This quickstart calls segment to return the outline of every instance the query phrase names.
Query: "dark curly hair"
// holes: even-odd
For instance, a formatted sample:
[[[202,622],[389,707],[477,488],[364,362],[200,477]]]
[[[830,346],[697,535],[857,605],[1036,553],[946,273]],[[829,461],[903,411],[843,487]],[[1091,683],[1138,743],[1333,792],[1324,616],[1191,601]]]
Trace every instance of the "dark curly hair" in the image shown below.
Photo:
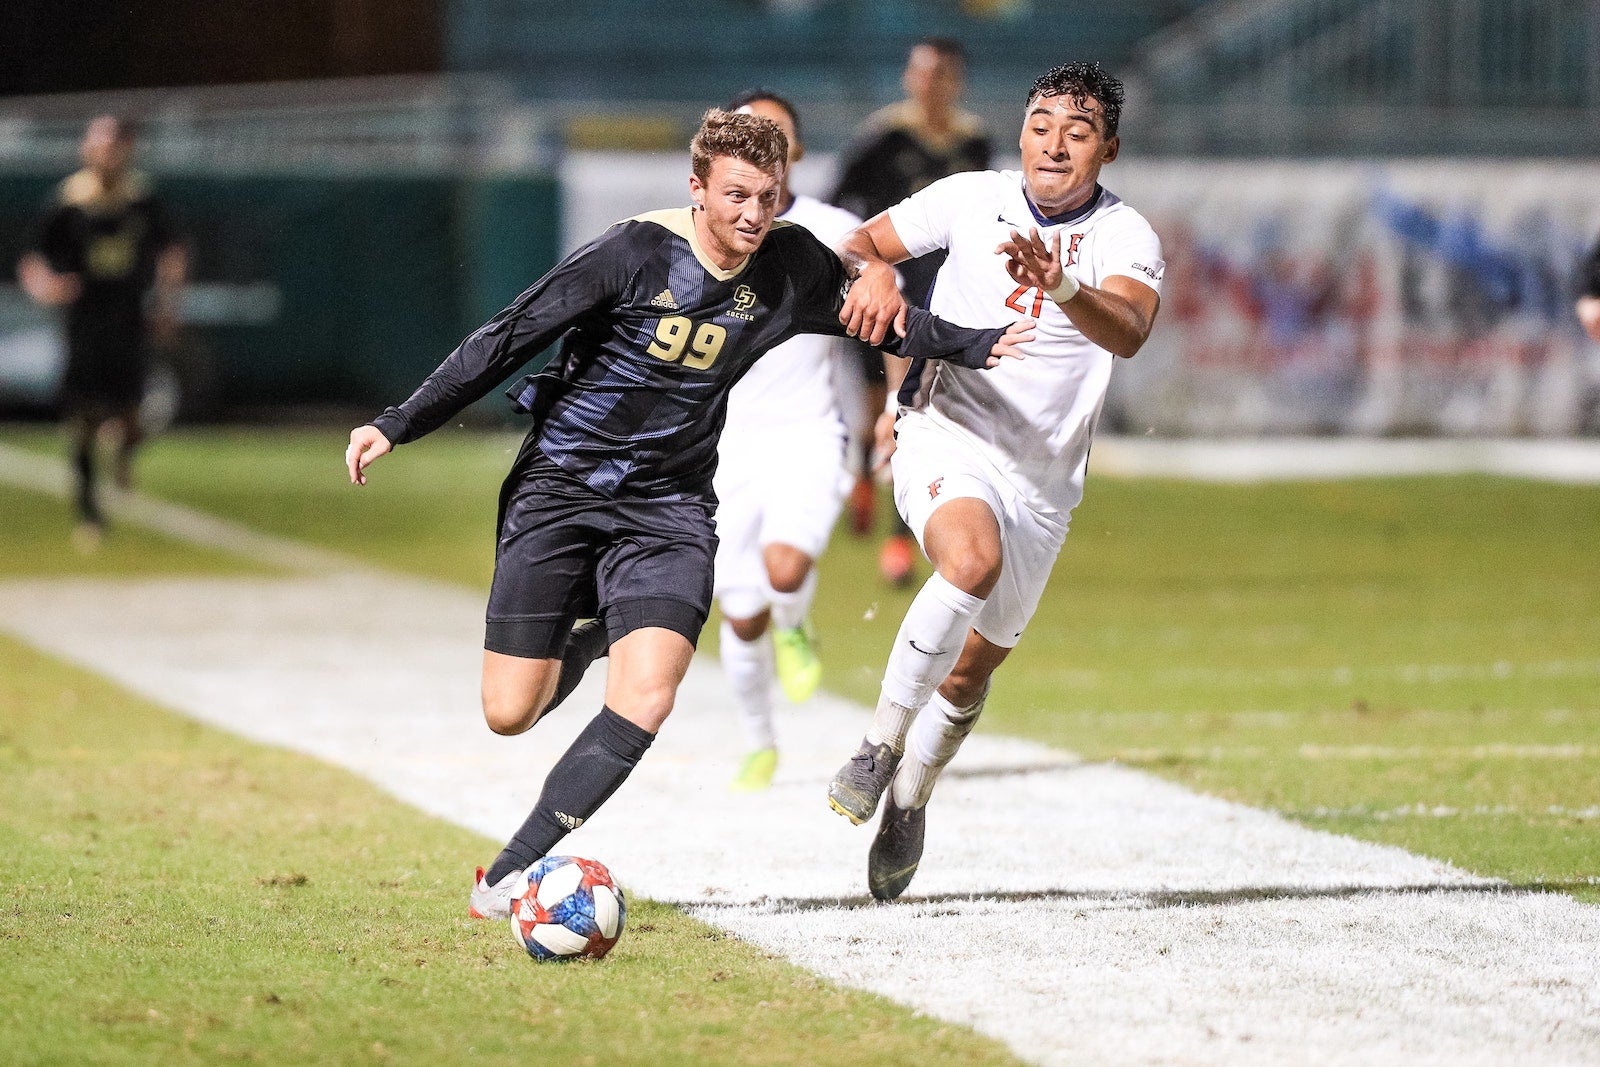
[[[1124,97],[1124,90],[1121,81],[1102,69],[1097,62],[1075,62],[1055,66],[1033,82],[1027,102],[1030,107],[1036,99],[1043,97],[1066,96],[1080,106],[1090,97],[1099,103],[1104,125],[1104,135],[1108,138],[1116,136]]]

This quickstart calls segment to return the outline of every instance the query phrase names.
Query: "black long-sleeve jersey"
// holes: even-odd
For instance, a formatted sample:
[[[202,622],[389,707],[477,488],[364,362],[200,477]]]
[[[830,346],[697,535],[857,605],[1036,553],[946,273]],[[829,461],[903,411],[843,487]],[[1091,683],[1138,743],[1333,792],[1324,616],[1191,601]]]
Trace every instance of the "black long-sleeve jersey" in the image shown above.
[[[729,391],[756,359],[796,333],[845,334],[838,317],[850,281],[836,255],[803,228],[778,222],[758,250],[732,271],[717,268],[697,244],[690,208],[654,212],[616,224],[554,268],[501,313],[466,339],[409,399],[372,422],[394,444],[412,441],[441,425],[559,337],[559,353],[541,373],[524,378],[509,394],[535,418],[529,448],[603,495],[712,499],[711,485]],[[1003,331],[964,329],[913,308],[906,339],[885,345],[907,356],[953,360],[980,368]]]
[[[159,202],[151,195],[143,178],[136,174],[127,175],[118,193],[108,194],[97,176],[85,169],[64,180],[38,224],[33,244],[54,271],[78,275],[82,291],[65,310],[67,339],[74,356],[112,360],[124,359],[141,344],[145,322],[143,299],[154,284],[159,256],[178,241]]]

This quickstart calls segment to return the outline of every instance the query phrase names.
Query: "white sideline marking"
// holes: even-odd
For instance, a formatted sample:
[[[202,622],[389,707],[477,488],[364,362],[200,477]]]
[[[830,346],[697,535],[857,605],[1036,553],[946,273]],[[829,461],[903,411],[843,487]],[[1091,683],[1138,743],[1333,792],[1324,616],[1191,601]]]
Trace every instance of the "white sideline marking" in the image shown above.
[[[1516,891],[1402,851],[1309,830],[1271,814],[1191,793],[1160,779],[1031,744],[977,734],[961,752],[931,807],[927,858],[908,902],[882,907],[862,900],[868,829],[851,827],[825,808],[824,784],[865,727],[863,711],[831,698],[780,714],[783,762],[769,794],[732,799],[723,788],[739,757],[738,733],[718,670],[696,662],[670,724],[618,798],[569,839],[572,851],[604,858],[632,891],[683,905],[693,914],[842,983],[882,993],[917,1009],[997,1036],[1024,1057],[1043,1063],[1347,1063],[1464,1064],[1600,1062],[1600,910],[1559,895]],[[502,840],[521,821],[543,775],[601,700],[598,670],[551,720],[519,739],[496,738],[483,727],[476,705],[482,598],[447,586],[341,567],[288,580],[205,579],[0,583],[0,624],[34,644],[208,723],[350,767],[414,805]],[[348,627],[351,616],[380,620],[381,628]],[[463,857],[463,908],[471,863],[487,857]]]
[[[1461,474],[1484,474],[1579,484],[1600,484],[1600,441],[1589,439],[1459,439],[1275,438],[1171,440],[1097,435],[1090,470],[1120,477],[1165,477],[1227,482],[1247,482]]]
[[[697,916],[839,982],[883,993],[917,1009],[997,1036],[1026,1058],[1047,1063],[1575,1063],[1600,1061],[1600,911],[1558,894],[1514,892],[1421,857],[1312,830],[1119,767],[1089,764],[1044,747],[977,734],[962,752],[930,809],[928,854],[909,903],[877,907],[862,900],[868,828],[853,828],[825,808],[824,784],[865,727],[865,713],[832,698],[781,713],[783,763],[768,795],[731,799],[724,786],[740,755],[737,726],[716,667],[697,663],[681,691],[678,709],[647,759],[606,810],[570,838],[570,851],[603,858],[634,892],[680,904]],[[350,767],[416,806],[502,840],[521,821],[543,775],[601,700],[598,671],[551,720],[519,739],[496,738],[482,726],[475,698],[482,606],[479,596],[396,578],[339,575],[281,580],[18,581],[0,586],[0,619],[28,641],[208,723]],[[345,625],[350,616],[393,621],[378,633]],[[464,903],[468,869],[486,855],[462,858]]]

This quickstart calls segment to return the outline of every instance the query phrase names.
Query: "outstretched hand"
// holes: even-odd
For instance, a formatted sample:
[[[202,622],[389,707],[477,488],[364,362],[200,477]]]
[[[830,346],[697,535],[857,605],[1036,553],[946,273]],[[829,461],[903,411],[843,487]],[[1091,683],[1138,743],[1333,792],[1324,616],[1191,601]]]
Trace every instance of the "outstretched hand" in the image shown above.
[[[986,365],[989,369],[998,366],[1003,358],[1023,359],[1027,356],[1021,346],[1032,340],[1034,336],[1035,321],[1031,319],[1022,319],[1009,324],[1001,337],[992,347]]]
[[[1016,230],[1011,231],[1009,239],[996,247],[996,253],[1007,256],[1006,268],[1008,273],[1018,284],[1041,289],[1048,293],[1063,281],[1064,271],[1061,260],[1061,233],[1057,231],[1047,244],[1035,226],[1026,237]]]
[[[373,425],[365,425],[352,430],[350,437],[350,443],[344,455],[351,484],[366,485],[365,470],[372,462],[391,451],[392,445],[388,438]]]

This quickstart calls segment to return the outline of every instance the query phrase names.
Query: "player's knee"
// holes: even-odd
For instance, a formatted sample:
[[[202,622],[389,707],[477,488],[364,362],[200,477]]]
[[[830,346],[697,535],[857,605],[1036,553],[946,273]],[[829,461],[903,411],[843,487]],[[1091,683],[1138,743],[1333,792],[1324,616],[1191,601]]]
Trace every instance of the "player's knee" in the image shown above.
[[[940,694],[955,708],[969,708],[983,698],[986,690],[989,672],[959,664],[939,687]]]
[[[965,550],[946,553],[940,559],[937,566],[938,573],[948,582],[972,596],[986,598],[998,583],[1001,572],[1001,558],[997,547],[992,549],[986,545],[973,543],[968,545]]]
[[[752,642],[758,639],[766,632],[769,622],[770,612],[763,610],[760,614],[752,618],[740,619],[729,619],[729,625],[733,632],[738,639],[745,642]]]
[[[499,687],[484,686],[482,697],[483,711],[486,723],[493,732],[505,736],[512,736],[525,732],[536,722],[548,698],[544,693],[513,692]]]
[[[800,549],[785,545],[772,545],[763,553],[769,583],[775,592],[787,594],[799,591],[805,583],[813,564],[813,560]]]
[[[675,687],[669,686],[632,688],[625,694],[619,696],[615,710],[626,718],[645,729],[654,732],[658,731],[673,709],[675,698]],[[608,705],[612,699],[608,697]]]

